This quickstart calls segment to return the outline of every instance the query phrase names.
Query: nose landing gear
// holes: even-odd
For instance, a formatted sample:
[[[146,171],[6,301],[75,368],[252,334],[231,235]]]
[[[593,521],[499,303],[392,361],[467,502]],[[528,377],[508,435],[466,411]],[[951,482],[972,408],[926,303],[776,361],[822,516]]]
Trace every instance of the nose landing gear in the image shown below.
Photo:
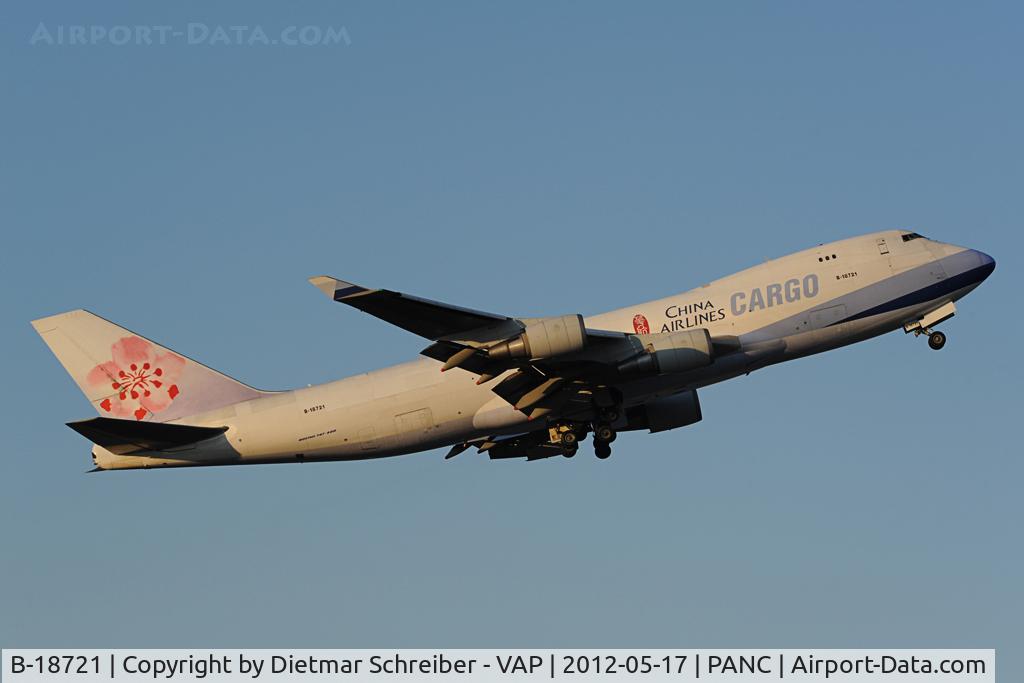
[[[933,331],[929,333],[928,343],[930,348],[934,350],[939,350],[943,348],[946,342],[946,335],[940,331]]]
[[[933,331],[932,327],[952,317],[955,313],[956,309],[953,302],[948,302],[933,311],[928,313],[918,320],[904,324],[903,328],[905,333],[913,333],[916,337],[924,334],[928,336],[929,347],[934,350],[939,350],[943,348],[947,339],[945,333],[938,331]]]
[[[947,339],[946,335],[942,332],[928,328],[918,328],[913,330],[915,337],[923,334],[928,336],[928,344],[930,348],[937,351],[942,349],[945,346]]]

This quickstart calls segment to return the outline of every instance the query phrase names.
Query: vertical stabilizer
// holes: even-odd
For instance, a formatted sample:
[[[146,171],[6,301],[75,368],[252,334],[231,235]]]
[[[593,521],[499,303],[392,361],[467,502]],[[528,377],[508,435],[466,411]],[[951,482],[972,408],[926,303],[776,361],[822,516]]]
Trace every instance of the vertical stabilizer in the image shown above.
[[[165,422],[201,413],[266,394],[84,310],[76,310],[33,321],[33,326],[101,416],[116,418]]]

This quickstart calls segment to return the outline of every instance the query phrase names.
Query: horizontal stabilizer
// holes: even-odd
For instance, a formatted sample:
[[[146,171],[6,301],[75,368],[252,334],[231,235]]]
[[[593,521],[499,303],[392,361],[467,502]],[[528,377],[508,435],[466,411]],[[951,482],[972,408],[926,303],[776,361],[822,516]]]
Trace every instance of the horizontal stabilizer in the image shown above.
[[[90,419],[68,423],[70,427],[96,444],[113,452],[121,454],[142,451],[163,451],[187,446],[222,434],[227,431],[227,427],[207,427],[98,417]]]

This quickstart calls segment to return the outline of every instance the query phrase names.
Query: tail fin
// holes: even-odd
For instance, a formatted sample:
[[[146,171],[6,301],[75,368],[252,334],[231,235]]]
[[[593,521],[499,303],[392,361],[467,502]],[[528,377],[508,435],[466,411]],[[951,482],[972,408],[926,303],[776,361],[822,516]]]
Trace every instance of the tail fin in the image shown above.
[[[265,394],[84,310],[76,310],[33,321],[33,326],[101,416],[128,419],[164,422],[208,411]]]

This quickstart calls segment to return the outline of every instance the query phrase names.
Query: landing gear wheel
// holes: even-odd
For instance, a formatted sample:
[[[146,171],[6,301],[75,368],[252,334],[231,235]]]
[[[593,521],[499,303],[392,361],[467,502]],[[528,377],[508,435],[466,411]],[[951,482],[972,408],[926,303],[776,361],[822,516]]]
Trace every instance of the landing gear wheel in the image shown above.
[[[595,440],[602,441],[610,444],[610,443],[614,441],[617,435],[614,429],[610,426],[606,424],[598,424],[594,431],[594,436]]]
[[[595,440],[594,444],[595,454],[598,459],[607,459],[611,454],[611,447],[606,441]]]
[[[946,342],[946,335],[940,331],[934,331],[929,335],[928,342],[931,349],[935,350],[939,350],[943,348]]]
[[[563,456],[569,458],[573,457],[576,453],[578,449],[578,435],[573,431],[566,431],[561,434],[560,441]]]

